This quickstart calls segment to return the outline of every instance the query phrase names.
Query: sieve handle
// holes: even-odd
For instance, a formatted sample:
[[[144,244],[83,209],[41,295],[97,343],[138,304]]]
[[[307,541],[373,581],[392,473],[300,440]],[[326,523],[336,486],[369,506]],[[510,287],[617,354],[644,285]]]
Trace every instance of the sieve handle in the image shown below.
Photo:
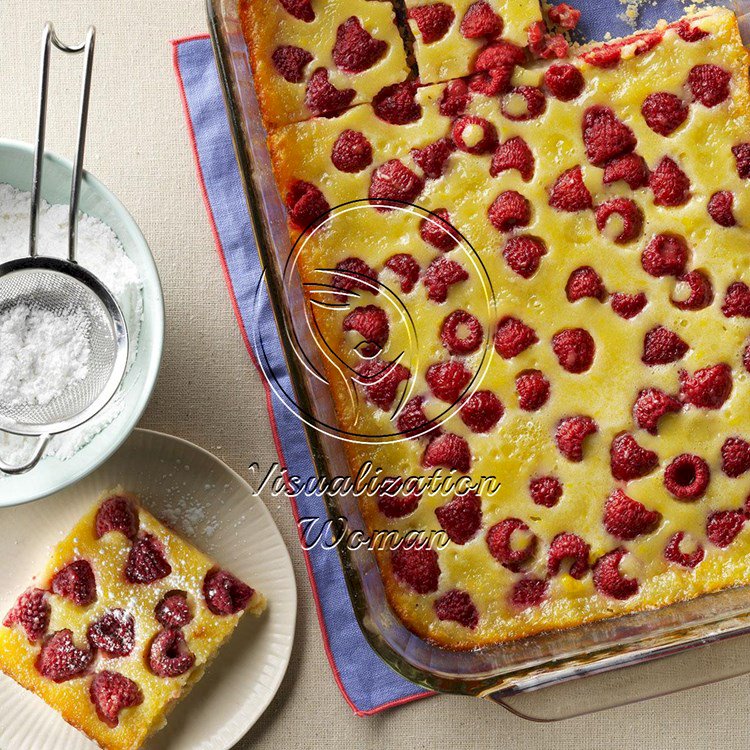
[[[51,438],[49,434],[39,435],[34,452],[30,460],[25,464],[18,466],[11,466],[0,459],[0,472],[10,475],[19,475],[27,472],[33,469],[39,462],[43,456]]]
[[[41,197],[41,186],[46,128],[48,90],[49,86],[49,68],[52,44],[62,52],[70,54],[85,53],[85,59],[82,77],[82,89],[79,112],[78,133],[69,205],[68,240],[68,255],[71,262],[76,262],[76,250],[78,215],[88,115],[95,36],[95,27],[89,26],[84,44],[69,47],[59,40],[51,23],[47,23],[43,29],[37,134],[34,161],[30,218],[29,257],[37,257],[38,216]]]

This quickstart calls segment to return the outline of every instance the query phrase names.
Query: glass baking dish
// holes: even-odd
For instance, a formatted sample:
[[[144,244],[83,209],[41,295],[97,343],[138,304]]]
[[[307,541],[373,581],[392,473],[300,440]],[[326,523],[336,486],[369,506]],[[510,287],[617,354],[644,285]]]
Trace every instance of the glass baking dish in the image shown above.
[[[337,545],[348,589],[358,621],[370,645],[392,668],[410,680],[429,689],[492,699],[519,715],[536,720],[555,720],[640,700],[750,672],[750,587],[735,588],[652,611],[614,618],[568,630],[542,634],[495,647],[469,652],[449,652],[412,635],[390,610],[373,552],[365,548],[353,550]],[[284,272],[291,247],[282,200],[276,188],[255,95],[249,61],[238,18],[237,0],[207,0],[209,25],[239,165],[271,301],[295,392],[275,391],[303,421],[319,478],[350,475],[341,441],[334,436],[335,430],[320,430],[314,424],[335,425],[332,400],[327,385],[301,364],[297,347],[313,352],[315,347],[304,347],[309,335],[304,320],[301,284],[290,283]],[[365,529],[355,497],[324,496],[330,518],[346,518],[350,529]]]

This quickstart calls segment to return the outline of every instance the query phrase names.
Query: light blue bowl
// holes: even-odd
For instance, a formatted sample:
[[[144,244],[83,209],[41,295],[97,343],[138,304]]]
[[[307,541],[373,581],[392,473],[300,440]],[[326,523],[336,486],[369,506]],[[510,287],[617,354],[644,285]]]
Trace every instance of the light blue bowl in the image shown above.
[[[0,477],[0,507],[16,505],[44,497],[75,483],[95,470],[118,449],[135,427],[150,399],[160,367],[164,334],[164,309],[162,289],[157,269],[147,243],[136,223],[118,199],[100,181],[84,172],[79,210],[103,221],[113,229],[128,255],[139,270],[143,286],[144,315],[139,340],[137,355],[121,386],[122,409],[119,414],[107,427],[70,459],[44,458],[37,467],[25,475]],[[24,143],[0,139],[0,183],[6,183],[25,191],[31,190],[33,147]],[[47,153],[45,157],[41,196],[50,203],[68,204],[72,169],[71,162]]]

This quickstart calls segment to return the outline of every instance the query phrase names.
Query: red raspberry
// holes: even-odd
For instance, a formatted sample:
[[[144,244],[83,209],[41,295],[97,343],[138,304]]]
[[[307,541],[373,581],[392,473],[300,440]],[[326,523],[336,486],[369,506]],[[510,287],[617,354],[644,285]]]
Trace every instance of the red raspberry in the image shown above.
[[[644,339],[644,345],[642,359],[643,363],[650,366],[668,364],[680,360],[691,347],[676,334],[663,326],[657,326],[646,333]]]
[[[188,600],[187,592],[180,590],[171,590],[164,595],[155,607],[154,613],[157,621],[164,627],[183,627],[191,622],[193,617]]]
[[[328,72],[325,68],[320,67],[313,72],[307,84],[305,96],[305,104],[313,115],[319,116],[334,113],[344,109],[350,105],[356,94],[354,88],[339,89],[330,83]]]
[[[581,462],[583,458],[583,445],[587,437],[598,432],[598,427],[595,421],[587,416],[575,416],[564,418],[558,423],[555,434],[555,441],[558,448],[565,458],[573,462]]]
[[[424,180],[397,159],[393,159],[386,162],[372,172],[368,195],[371,201],[394,201],[404,203],[413,203],[422,191],[424,187]]]
[[[576,534],[563,532],[555,536],[550,546],[547,565],[548,574],[553,577],[559,573],[564,562],[570,561],[568,572],[571,577],[579,580],[583,578],[589,570],[590,545]]]
[[[429,44],[440,40],[446,35],[455,18],[455,14],[452,8],[445,3],[440,2],[432,4],[417,6],[407,10],[407,18],[414,20],[424,44]]]
[[[202,587],[204,598],[209,609],[214,615],[231,615],[236,614],[244,610],[255,592],[252,588],[228,572],[217,568],[213,568],[206,573]]]
[[[529,49],[536,58],[545,60],[559,58],[563,58],[567,57],[569,50],[569,45],[563,34],[549,34],[543,21],[536,21],[527,29],[528,43]]]
[[[334,274],[332,278],[332,286],[345,292],[351,292],[356,289],[360,289],[375,295],[379,293],[377,285],[377,272],[359,258],[352,256],[338,262],[335,268],[339,273]],[[341,300],[346,300],[347,295],[336,295]]]
[[[745,522],[747,520],[745,515],[742,511],[734,510],[728,510],[715,512],[709,515],[706,526],[706,531],[709,541],[720,548],[725,548],[730,545],[742,530]]]
[[[733,213],[734,199],[734,195],[729,191],[720,191],[713,194],[708,203],[707,209],[709,214],[714,221],[721,226],[726,227],[731,227],[736,225],[736,220]]]
[[[157,538],[147,533],[134,541],[127,558],[124,574],[126,581],[132,584],[150,584],[171,574],[172,570],[171,566],[166,559],[163,546]]]
[[[629,481],[643,477],[649,474],[658,466],[659,460],[656,452],[641,447],[630,433],[621,433],[613,439],[610,449],[610,457],[611,471],[614,478],[620,481]]]
[[[355,331],[361,335],[363,341],[356,347],[365,356],[374,356],[384,347],[389,335],[389,325],[387,315],[383,309],[374,305],[368,305],[355,308],[345,318],[342,325],[344,331]],[[365,342],[364,348],[360,345]]]
[[[649,274],[655,277],[674,276],[679,276],[684,273],[685,267],[688,261],[690,252],[687,243],[681,236],[673,234],[657,234],[648,244],[642,253],[641,260],[643,269]]]
[[[510,603],[515,607],[519,609],[524,609],[541,605],[546,597],[548,586],[548,582],[543,579],[528,577],[524,577],[515,583],[512,589],[510,597]]]
[[[468,86],[464,80],[460,79],[456,79],[449,82],[445,87],[438,102],[438,107],[440,114],[446,117],[453,117],[462,114],[468,104],[470,97]]]
[[[499,231],[507,232],[516,227],[528,225],[531,219],[531,205],[527,198],[515,191],[505,191],[494,200],[488,211],[490,223]]]
[[[135,645],[135,625],[133,616],[121,608],[116,608],[105,613],[97,620],[89,625],[87,631],[87,639],[92,649],[100,649],[107,657],[121,657],[128,656],[132,651]]]
[[[668,413],[677,413],[681,411],[681,403],[675,398],[655,388],[641,390],[633,406],[633,415],[637,426],[653,435],[657,435],[658,421]]]
[[[46,592],[37,588],[28,588],[19,598],[4,620],[3,625],[9,628],[17,624],[21,626],[30,642],[35,642],[44,636],[49,625],[51,609]]]
[[[639,585],[636,579],[623,576],[619,569],[620,562],[627,552],[624,548],[618,548],[600,557],[594,565],[593,578],[595,587],[600,593],[615,599],[624,600],[634,596],[638,591]]]
[[[50,586],[53,593],[68,599],[79,606],[88,606],[97,600],[96,581],[93,570],[89,562],[84,560],[77,560],[70,563],[57,572],[52,578]]]
[[[89,695],[100,720],[112,728],[117,727],[119,723],[119,714],[121,710],[140,705],[144,699],[142,691],[135,682],[119,673],[107,671],[102,671],[95,676],[89,688]]]
[[[516,377],[516,390],[518,394],[519,407],[525,411],[536,411],[546,404],[549,398],[550,390],[550,383],[540,370],[529,370],[521,373]]]
[[[750,177],[750,143],[742,143],[732,147],[732,152],[735,157],[738,175],[743,179]]]
[[[417,121],[422,115],[421,105],[416,101],[417,81],[405,81],[385,87],[373,98],[372,107],[376,116],[387,123],[395,125],[403,125]]]
[[[448,138],[442,138],[424,147],[417,149],[412,149],[410,153],[414,161],[422,170],[427,178],[436,179],[443,175],[448,158],[455,148],[453,142]]]
[[[614,241],[619,244],[624,244],[639,237],[643,229],[644,217],[641,208],[632,200],[622,197],[617,197],[609,200],[597,207],[595,215],[597,228],[603,232],[612,214],[618,215],[622,221],[622,229]]]
[[[488,71],[506,66],[512,68],[525,62],[526,58],[524,50],[519,46],[503,40],[499,40],[490,44],[482,49],[476,59],[474,66],[474,70],[481,71]]]
[[[434,607],[438,619],[452,621],[472,630],[477,627],[479,620],[479,616],[478,611],[471,598],[467,592],[453,589],[440,596],[435,602]]]
[[[400,433],[410,437],[418,437],[423,432],[430,422],[424,410],[424,397],[420,396],[414,396],[403,407],[396,421],[397,427]]]
[[[619,316],[627,320],[634,318],[643,310],[647,303],[647,298],[645,293],[628,294],[618,292],[611,295],[611,305],[614,312]]]
[[[428,445],[423,455],[422,463],[425,468],[436,468],[440,467],[457,471],[463,474],[469,471],[472,458],[469,446],[465,439],[452,433],[445,433],[434,438]]]
[[[484,333],[480,322],[475,316],[464,310],[455,310],[444,319],[441,329],[441,341],[451,355],[463,355],[470,354],[478,350],[484,338]]]
[[[455,230],[450,223],[450,217],[448,211],[442,207],[434,211],[430,217],[425,218],[420,221],[419,232],[420,236],[425,242],[443,252],[447,252],[455,248],[458,243]]]
[[[463,17],[460,26],[460,32],[465,38],[472,39],[484,37],[489,38],[498,36],[502,33],[503,27],[503,21],[492,9],[488,3],[483,0],[471,4]]]
[[[649,170],[643,158],[635,153],[631,153],[613,159],[604,166],[604,171],[603,180],[605,185],[613,184],[619,181],[623,181],[633,190],[644,187],[648,184],[649,176]]]
[[[743,282],[738,282],[731,283],[728,288],[721,308],[724,315],[729,318],[736,317],[750,317],[750,288]]]
[[[511,270],[523,278],[528,279],[535,274],[539,267],[542,257],[548,252],[544,240],[528,235],[510,237],[503,251],[503,256]]]
[[[606,69],[615,68],[620,61],[622,55],[621,48],[613,45],[603,45],[590,50],[580,55],[590,66]]]
[[[747,344],[743,352],[743,365],[746,371],[750,373],[750,344]]]
[[[105,500],[97,511],[94,526],[95,535],[97,540],[110,531],[119,531],[132,541],[137,535],[139,524],[138,512],[130,499],[122,496],[112,496]]]
[[[657,133],[663,136],[669,136],[683,124],[689,115],[689,108],[687,104],[674,94],[663,92],[658,92],[649,95],[642,104],[641,112],[648,126]]]
[[[718,66],[711,64],[703,64],[693,67],[688,76],[688,85],[695,99],[705,106],[711,108],[725,101],[729,96],[729,86],[731,79],[731,73]]]
[[[391,551],[391,564],[395,577],[413,589],[418,594],[428,594],[437,590],[439,578],[441,573],[436,552],[424,546],[417,545],[409,546],[402,544]]]
[[[426,383],[435,397],[450,404],[455,404],[461,397],[472,379],[472,374],[460,361],[451,360],[430,365],[425,374]]]
[[[504,414],[503,404],[495,394],[487,390],[475,392],[463,405],[460,412],[461,419],[472,432],[481,434],[490,432],[497,424]]]
[[[664,480],[667,490],[676,498],[682,500],[695,500],[703,496],[710,480],[710,470],[707,463],[700,457],[690,454],[681,454],[668,465],[664,473]]]
[[[571,101],[577,98],[583,91],[585,84],[583,76],[579,69],[569,63],[553,65],[547,69],[544,75],[544,80],[546,87],[554,97],[562,101],[567,102]]]
[[[475,73],[468,78],[468,85],[470,91],[490,97],[506,93],[511,89],[511,83],[514,71],[514,67],[510,65],[503,65],[503,66],[484,71],[480,71]]]
[[[525,85],[514,88],[501,103],[501,111],[504,117],[515,122],[532,120],[541,115],[546,110],[546,98],[544,92],[538,87]],[[520,96],[525,102],[525,112],[517,113],[511,106],[511,101]]]
[[[356,368],[357,376],[354,380],[363,388],[367,400],[384,411],[389,411],[392,407],[397,395],[398,388],[402,382],[408,380],[411,376],[409,369],[397,363],[387,362],[378,359],[362,361]]]
[[[420,272],[420,266],[413,256],[407,253],[399,253],[388,258],[384,265],[399,277],[401,291],[406,294],[413,290],[419,278]]]
[[[713,300],[713,292],[711,282],[707,276],[700,271],[692,271],[678,277],[676,281],[680,284],[686,285],[689,290],[689,296],[685,299],[675,299],[673,295],[670,300],[674,306],[681,310],[700,310],[705,308],[710,305]]]
[[[320,190],[308,182],[297,180],[291,185],[286,194],[286,205],[291,223],[298,229],[303,230],[330,210],[330,206]]]
[[[496,177],[504,171],[513,169],[517,170],[523,179],[527,182],[532,179],[535,169],[534,157],[530,149],[522,137],[518,136],[510,139],[498,146],[493,156],[490,167],[490,176]]]
[[[685,532],[676,532],[669,540],[665,548],[664,557],[669,561],[690,569],[694,568],[704,559],[705,551],[703,547],[698,544],[691,553],[686,553],[681,550],[681,544],[686,535]]]
[[[736,478],[750,470],[750,443],[738,437],[731,437],[726,439],[721,449],[722,461],[721,467],[723,472],[730,478]]]
[[[636,146],[637,140],[632,130],[624,123],[618,119],[611,108],[597,105],[585,110],[583,121],[583,138],[588,158],[593,165],[603,167],[608,162],[615,158],[632,152]]]
[[[582,171],[580,165],[566,171],[559,176],[549,192],[549,205],[559,211],[570,212],[575,212],[593,208],[593,202],[591,194],[583,181]]]
[[[595,354],[595,343],[593,338],[586,330],[579,328],[573,329],[564,329],[553,336],[552,341],[552,347],[561,367],[570,373],[579,374],[587,371],[592,366]]]
[[[456,147],[460,150],[473,155],[482,155],[492,152],[498,144],[497,131],[493,124],[483,118],[472,115],[464,115],[455,120],[452,129],[452,137]]]
[[[388,478],[383,480],[377,500],[378,508],[382,514],[391,519],[405,517],[414,512],[418,506],[422,496],[417,492],[407,492],[404,486],[404,481],[400,478]]]
[[[569,302],[573,303],[585,298],[593,298],[603,302],[606,297],[606,291],[602,279],[594,269],[589,266],[583,266],[573,271],[570,275],[566,284],[566,295]]]
[[[166,628],[158,633],[153,639],[149,645],[146,657],[149,667],[155,675],[165,678],[177,677],[191,670],[195,662],[195,656],[189,649],[182,630],[175,628]]]
[[[688,19],[683,19],[672,26],[684,41],[691,43],[698,41],[706,37],[710,34],[696,26],[692,26]]]
[[[313,59],[313,55],[306,50],[296,46],[290,45],[283,45],[276,48],[272,54],[272,61],[279,74],[287,81],[291,83],[301,83],[304,79],[304,69]]]
[[[649,185],[653,192],[655,205],[673,207],[684,205],[689,200],[691,184],[689,178],[671,158],[664,156],[657,168],[649,177]]]
[[[451,285],[469,280],[469,274],[459,263],[444,257],[440,257],[430,263],[423,276],[423,283],[427,289],[427,296],[432,302],[442,303],[447,300],[449,289]]]
[[[544,476],[532,479],[529,485],[530,496],[535,504],[549,508],[555,507],[563,495],[563,488],[561,483],[556,477],[550,476]]]
[[[514,572],[520,571],[524,564],[532,560],[538,545],[538,537],[531,532],[529,526],[522,520],[518,518],[506,518],[489,529],[486,536],[487,545],[492,556],[505,567]],[[528,536],[527,544],[520,548],[513,544],[512,537],[517,532],[521,532],[522,536]]]
[[[305,22],[312,22],[315,18],[315,13],[312,7],[312,0],[279,0],[279,1],[286,11],[294,17]]]
[[[475,493],[471,492],[461,496],[455,496],[451,501],[435,510],[435,514],[441,526],[453,543],[460,545],[464,545],[476,535],[481,526],[482,519],[481,500]]]
[[[372,147],[369,141],[361,132],[349,129],[345,129],[337,138],[332,148],[331,161],[338,170],[347,173],[357,173],[371,165],[373,158]]]
[[[60,683],[80,676],[87,671],[94,658],[94,651],[78,649],[73,641],[72,632],[68,629],[64,629],[54,633],[51,637],[44,642],[35,663],[36,669],[42,676],[55,682]]]
[[[700,369],[691,376],[684,370],[680,372],[681,397],[684,402],[705,409],[719,409],[726,401],[732,392],[732,375],[731,368],[725,364],[720,364]]]
[[[539,340],[534,330],[515,317],[505,317],[499,322],[494,339],[494,345],[497,352],[505,359],[510,359],[517,356]]]
[[[565,30],[572,30],[576,28],[580,20],[581,12],[573,7],[566,3],[561,3],[550,8],[548,12],[549,20],[556,26]]]

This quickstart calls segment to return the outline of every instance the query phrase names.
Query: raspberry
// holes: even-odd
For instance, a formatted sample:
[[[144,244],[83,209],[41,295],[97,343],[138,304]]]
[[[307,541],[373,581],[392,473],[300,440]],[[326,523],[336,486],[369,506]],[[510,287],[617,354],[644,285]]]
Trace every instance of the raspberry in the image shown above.
[[[526,56],[524,50],[519,46],[503,40],[499,40],[490,44],[482,49],[476,59],[474,66],[474,70],[479,71],[488,71],[506,66],[512,68],[525,62]]]
[[[364,356],[374,356],[384,347],[389,335],[389,327],[388,318],[384,310],[374,305],[368,305],[361,307],[357,307],[345,317],[342,325],[344,331],[355,331],[361,335],[365,346],[357,346]]]
[[[297,180],[289,188],[286,195],[286,206],[288,210],[290,220],[297,229],[305,229],[329,210],[330,206],[320,190],[308,182]]]
[[[28,588],[19,598],[4,620],[3,625],[9,628],[17,624],[21,626],[30,642],[35,642],[44,636],[49,625],[51,609],[46,592],[37,588]]]
[[[486,537],[487,545],[492,556],[505,567],[514,572],[518,572],[534,555],[538,545],[537,536],[531,532],[529,526],[522,520],[518,518],[507,518],[488,529]],[[527,543],[520,548],[512,542],[512,537],[517,532],[521,532],[521,536],[527,536]]]
[[[590,545],[576,534],[563,532],[555,536],[550,546],[547,565],[548,574],[553,577],[560,572],[562,565],[565,561],[570,561],[568,572],[571,577],[580,580],[585,576],[589,569]]]
[[[434,438],[428,445],[423,455],[422,463],[425,468],[436,468],[441,467],[451,470],[455,470],[464,474],[469,471],[472,458],[469,446],[465,439],[452,433],[445,433]]]
[[[688,76],[688,85],[695,99],[706,107],[711,108],[725,101],[729,96],[729,84],[731,80],[731,73],[713,64],[704,64],[693,67]]]
[[[455,120],[452,129],[452,138],[458,149],[467,153],[475,155],[482,155],[492,152],[497,145],[498,141],[496,128],[493,124],[483,118],[472,115],[464,115]]]
[[[540,370],[529,370],[521,373],[516,377],[516,390],[518,394],[518,399],[519,407],[525,411],[536,411],[546,404],[549,398],[550,390],[550,383]]]
[[[515,122],[526,121],[534,119],[542,114],[546,108],[546,98],[544,92],[538,87],[525,85],[514,88],[501,103],[501,111],[504,117]],[[518,112],[513,104],[520,96],[524,101],[526,111]]]
[[[190,650],[187,644],[182,630],[175,628],[166,628],[158,633],[153,639],[148,648],[146,658],[151,671],[158,676],[166,678],[176,677],[186,673],[192,668],[195,662],[195,656]]]
[[[544,240],[528,235],[510,237],[503,251],[503,256],[510,269],[523,278],[528,279],[535,274],[539,267],[542,257],[548,252]]]
[[[707,276],[700,271],[692,271],[677,277],[678,284],[686,285],[689,290],[689,296],[685,299],[676,299],[672,296],[670,300],[674,306],[681,310],[698,310],[703,309],[710,305],[713,300],[713,292],[711,283]]]
[[[593,298],[603,302],[606,297],[606,291],[602,279],[594,269],[589,266],[583,266],[573,271],[570,275],[566,284],[566,294],[568,301],[572,303],[585,298]]]
[[[734,195],[729,191],[720,191],[713,194],[708,203],[707,208],[709,214],[714,221],[721,226],[726,227],[731,227],[736,225],[736,220],[733,213],[734,199]]]
[[[456,622],[462,626],[473,630],[477,627],[479,620],[479,615],[477,609],[468,593],[466,592],[453,589],[440,596],[435,602],[434,607],[438,619]]]
[[[466,39],[474,39],[484,37],[489,38],[498,36],[502,33],[503,27],[503,21],[491,8],[489,4],[483,0],[480,0],[470,5],[462,19],[460,26],[460,32]]]
[[[401,518],[411,514],[416,510],[421,499],[421,495],[417,492],[406,492],[404,489],[404,483],[402,479],[398,478],[387,478],[382,482],[377,501],[378,508],[382,514],[391,519]]]
[[[385,87],[373,98],[372,107],[376,116],[387,123],[395,125],[404,125],[418,120],[422,114],[422,108],[416,100],[417,85],[416,81],[406,81]]]
[[[653,277],[678,276],[684,273],[685,267],[688,261],[690,251],[686,242],[683,237],[673,234],[657,234],[648,244],[642,253],[641,262],[643,269]]]
[[[400,286],[402,293],[408,293],[413,290],[419,278],[420,272],[420,266],[413,256],[407,253],[399,253],[388,258],[384,265],[399,277]]]
[[[279,1],[286,11],[294,17],[305,22],[312,22],[315,18],[315,13],[312,7],[312,0],[279,0]]]
[[[742,529],[746,520],[745,514],[741,511],[733,510],[715,512],[709,515],[706,525],[706,531],[709,541],[720,548],[726,548],[733,542]]]
[[[685,532],[677,532],[668,541],[664,551],[664,557],[669,561],[690,569],[694,568],[705,558],[705,549],[698,544],[692,552],[686,553],[681,550],[681,544],[686,535]]]
[[[729,318],[736,317],[750,317],[750,288],[743,282],[732,282],[727,290],[721,309],[724,315]]]
[[[228,572],[217,568],[213,568],[206,573],[202,587],[204,598],[209,609],[214,615],[232,615],[243,611],[254,594],[254,590],[249,586]]]
[[[446,117],[453,117],[462,114],[468,104],[470,97],[468,86],[466,82],[460,79],[456,79],[449,82],[445,87],[438,102],[438,107],[440,114]]]
[[[350,105],[356,94],[354,88],[339,89],[330,83],[328,72],[325,68],[320,67],[313,72],[308,82],[305,95],[305,104],[313,115],[324,115],[342,110]]]
[[[719,364],[714,366],[699,369],[691,376],[683,370],[679,374],[681,389],[681,397],[684,402],[705,409],[719,409],[726,401],[732,392],[732,375],[731,368],[725,364]]]
[[[606,69],[615,68],[621,60],[622,53],[620,48],[613,45],[603,45],[590,50],[580,55],[590,66]]]
[[[668,465],[664,473],[664,480],[667,490],[676,498],[682,500],[694,500],[699,498],[704,494],[710,480],[710,470],[707,463],[700,457],[690,454],[681,454]]]
[[[514,71],[514,66],[505,64],[499,67],[484,71],[479,71],[470,76],[468,80],[468,84],[469,90],[490,97],[506,93],[511,89],[511,83]]]
[[[555,441],[558,448],[565,458],[573,462],[581,462],[583,458],[583,445],[587,437],[598,432],[598,427],[595,421],[587,416],[575,416],[564,418],[558,423],[555,434]]]
[[[609,200],[597,207],[595,215],[597,228],[603,232],[612,214],[619,216],[622,222],[622,228],[620,232],[613,240],[619,244],[624,244],[638,238],[642,232],[644,220],[643,212],[635,202],[623,197],[618,197]]]
[[[429,44],[440,40],[446,35],[455,18],[455,13],[450,6],[441,2],[413,7],[407,11],[407,17],[415,22],[424,44]]]
[[[607,107],[597,105],[585,110],[583,121],[583,139],[589,161],[594,165],[601,167],[614,158],[631,153],[635,148],[637,141],[633,132],[627,125],[617,118],[613,110]]]
[[[507,170],[517,170],[525,182],[532,179],[535,169],[534,157],[530,149],[522,137],[518,136],[509,139],[497,147],[493,156],[490,167],[490,176],[495,177]]]
[[[384,56],[388,46],[385,41],[375,39],[363,27],[357,17],[351,16],[337,28],[336,39],[332,52],[333,61],[340,70],[349,73],[360,73],[370,68]]]
[[[548,12],[549,20],[556,26],[565,30],[572,30],[576,28],[580,20],[581,12],[566,3],[561,3],[550,8]]]
[[[677,413],[681,411],[681,403],[675,398],[655,388],[641,390],[633,406],[633,414],[636,425],[653,435],[657,435],[658,421],[668,413]]]
[[[579,70],[569,63],[552,65],[544,74],[544,82],[546,87],[553,96],[561,101],[568,102],[577,98],[583,91],[585,84],[583,76]]]
[[[124,573],[126,580],[132,584],[150,584],[171,574],[172,570],[171,566],[165,558],[163,546],[157,538],[150,534],[145,534],[135,540],[129,552]]]
[[[357,173],[369,166],[373,161],[372,147],[368,139],[359,131],[347,129],[338,136],[332,148],[331,161],[338,170],[347,173]]]
[[[423,282],[427,290],[427,298],[434,302],[443,304],[447,299],[450,285],[469,280],[469,274],[459,263],[444,257],[440,257],[430,263],[423,276]]]
[[[577,166],[566,171],[559,176],[549,192],[549,205],[559,211],[570,212],[575,212],[593,208],[592,196],[584,182],[581,167]]]
[[[564,329],[553,336],[552,341],[552,347],[561,367],[570,373],[579,374],[587,371],[592,366],[595,354],[595,343],[592,337],[586,330],[579,328],[573,329]]]
[[[357,376],[354,380],[363,388],[367,400],[384,411],[390,410],[396,398],[399,385],[411,377],[410,371],[405,367],[397,363],[387,362],[378,359],[362,361],[356,368]]]
[[[671,158],[664,156],[657,168],[649,177],[649,185],[653,192],[655,205],[673,207],[684,205],[690,199],[690,181],[687,176]]]
[[[460,361],[451,360],[444,362],[436,363],[427,368],[425,379],[428,386],[435,397],[450,404],[455,404],[461,397],[472,379],[472,374]]]
[[[461,496],[455,496],[451,501],[435,510],[435,514],[442,528],[453,542],[459,545],[464,545],[476,535],[480,528],[482,519],[481,500],[475,493],[471,492]]]
[[[79,606],[88,606],[97,600],[96,582],[93,570],[89,562],[84,560],[77,560],[70,563],[57,572],[52,578],[50,586],[53,593],[68,599]]]
[[[456,310],[447,316],[443,321],[440,334],[442,343],[452,355],[463,355],[470,354],[478,350],[482,343],[484,336],[483,328],[476,317],[464,310]]]
[[[409,547],[402,544],[391,551],[391,563],[395,577],[413,589],[418,594],[428,594],[437,590],[439,577],[441,573],[436,552],[424,546],[414,545]]]
[[[313,59],[313,55],[306,50],[296,46],[290,45],[283,45],[276,48],[272,54],[272,62],[281,76],[287,81],[291,83],[301,83],[304,79],[304,69]]]
[[[638,591],[639,585],[636,579],[623,576],[619,569],[620,562],[627,552],[624,548],[618,548],[600,557],[594,565],[593,578],[595,587],[600,593],[615,599],[624,600],[634,596]]]
[[[709,33],[695,26],[692,26],[688,19],[683,19],[673,25],[673,26],[680,37],[685,41],[691,43],[698,41],[707,37]]]
[[[352,256],[337,263],[335,270],[341,273],[334,274],[331,283],[334,288],[347,292],[351,292],[357,288],[377,295],[379,291],[377,285],[377,272],[359,258]],[[337,295],[341,300],[345,300],[347,295]]]
[[[646,333],[644,339],[644,345],[642,359],[643,363],[650,366],[668,364],[680,360],[691,347],[676,334],[663,326],[657,326]]]
[[[188,624],[192,621],[193,617],[188,600],[187,592],[179,590],[171,590],[164,595],[155,607],[154,614],[157,621],[164,627],[182,627]]]
[[[510,359],[517,356],[539,340],[534,330],[515,317],[505,317],[499,322],[494,339],[494,345],[497,352],[505,359]]]
[[[92,663],[94,656],[94,651],[78,649],[73,641],[71,629],[64,629],[54,633],[51,637],[44,642],[35,663],[36,670],[44,677],[58,683],[64,682],[84,674]]]
[[[547,32],[545,25],[543,21],[536,21],[529,27],[527,32],[528,38],[528,45],[531,52],[536,58],[548,60],[548,59],[563,58],[567,57],[569,50],[569,45],[563,34],[552,34]]]
[[[424,180],[397,159],[391,159],[380,166],[372,172],[368,195],[371,201],[395,201],[405,203],[413,203],[422,191],[424,187]]]
[[[531,205],[527,198],[515,191],[505,191],[494,200],[488,211],[490,223],[499,231],[507,232],[515,227],[528,225],[531,219]]]
[[[135,626],[133,616],[121,608],[116,608],[105,613],[97,620],[89,625],[87,632],[87,639],[92,649],[100,649],[107,657],[121,657],[128,656],[132,651],[135,645]]]
[[[481,434],[490,432],[497,424],[504,414],[504,407],[499,398],[490,391],[485,390],[475,392],[463,405],[460,412],[461,419],[472,432]]]
[[[555,507],[563,495],[563,488],[561,483],[556,477],[550,476],[544,476],[532,479],[529,485],[530,496],[535,504],[549,508]]]
[[[738,175],[743,179],[750,177],[750,143],[742,143],[732,147],[732,152],[735,158]]]
[[[629,294],[617,292],[611,295],[611,305],[614,312],[619,316],[627,320],[637,316],[643,310],[647,303],[647,298],[644,292],[633,294]]]
[[[687,104],[674,94],[663,92],[658,92],[649,95],[642,104],[641,112],[648,126],[657,133],[663,136],[669,136],[683,124],[689,115],[689,108]]]
[[[723,472],[730,478],[736,478],[750,470],[750,443],[738,437],[731,437],[726,439],[721,449],[722,462],[721,467]]]
[[[95,519],[94,530],[97,540],[110,531],[119,531],[132,541],[137,535],[139,525],[138,512],[130,499],[122,496],[112,496],[105,500],[98,509]]]
[[[412,149],[410,153],[414,161],[422,170],[427,178],[436,179],[442,176],[448,158],[454,149],[452,141],[448,138],[442,138],[424,147],[417,149]]]
[[[746,371],[750,373],[750,344],[747,344],[743,352],[743,365]]]
[[[103,671],[95,675],[89,688],[89,695],[99,718],[111,728],[117,727],[119,723],[119,714],[121,710],[140,705],[144,699],[142,691],[135,682],[119,673],[107,671]]]
[[[431,216],[420,221],[419,232],[421,238],[430,245],[443,252],[447,252],[455,248],[458,243],[455,231],[450,223],[450,217],[448,211],[442,207],[434,211]]]
[[[649,474],[658,466],[659,460],[656,452],[641,447],[630,433],[621,433],[613,439],[610,449],[610,459],[611,471],[614,478],[620,481],[629,481],[643,477]]]
[[[410,437],[417,437],[427,426],[430,421],[424,411],[424,398],[421,396],[414,396],[404,406],[399,415],[396,421],[399,432]]]
[[[516,582],[511,590],[510,601],[513,606],[520,609],[524,609],[536,606],[540,606],[546,597],[548,585],[546,580],[537,578],[525,577]]]
[[[603,182],[607,185],[613,184],[619,181],[623,181],[633,190],[644,187],[648,184],[649,176],[649,170],[643,158],[635,153],[631,153],[623,156],[617,157],[607,162],[604,168]]]

